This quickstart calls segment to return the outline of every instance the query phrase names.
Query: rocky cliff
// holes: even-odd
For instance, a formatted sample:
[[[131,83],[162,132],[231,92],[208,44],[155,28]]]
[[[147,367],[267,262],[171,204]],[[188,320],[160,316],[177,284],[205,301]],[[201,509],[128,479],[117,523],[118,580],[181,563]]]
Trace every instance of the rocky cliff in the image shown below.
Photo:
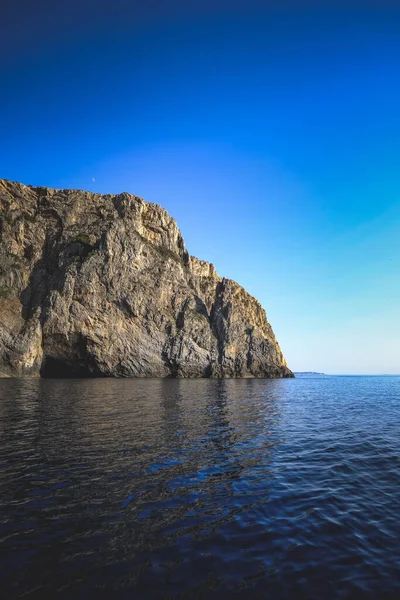
[[[213,265],[189,255],[175,221],[161,207],[129,194],[103,195],[73,190],[57,190],[0,180],[0,376],[24,377],[53,376],[292,377],[270,325],[260,304],[235,282],[218,276]]]

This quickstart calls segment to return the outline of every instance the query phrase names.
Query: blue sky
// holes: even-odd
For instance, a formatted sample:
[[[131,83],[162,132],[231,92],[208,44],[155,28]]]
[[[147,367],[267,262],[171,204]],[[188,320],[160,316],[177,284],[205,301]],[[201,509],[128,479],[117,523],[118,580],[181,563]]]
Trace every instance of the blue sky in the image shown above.
[[[0,176],[32,184],[87,189],[106,193],[128,191],[164,206],[178,221],[190,253],[214,263],[220,274],[236,280],[262,303],[292,370],[314,370],[329,373],[400,373],[400,143],[400,5],[393,2],[329,2],[182,1],[150,2],[86,0],[57,3],[46,0],[38,4],[23,0],[18,3],[8,2],[0,27],[0,132]]]

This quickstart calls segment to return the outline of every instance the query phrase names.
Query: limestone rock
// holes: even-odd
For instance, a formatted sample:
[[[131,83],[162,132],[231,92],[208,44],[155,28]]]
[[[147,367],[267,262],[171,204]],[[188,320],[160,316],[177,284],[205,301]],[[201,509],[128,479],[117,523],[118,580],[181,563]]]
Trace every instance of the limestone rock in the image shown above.
[[[55,376],[216,377],[292,377],[264,311],[258,302],[236,283],[218,276],[213,265],[189,255],[175,220],[161,207],[129,194],[103,195],[74,190],[57,190],[0,180],[0,376],[19,377]]]

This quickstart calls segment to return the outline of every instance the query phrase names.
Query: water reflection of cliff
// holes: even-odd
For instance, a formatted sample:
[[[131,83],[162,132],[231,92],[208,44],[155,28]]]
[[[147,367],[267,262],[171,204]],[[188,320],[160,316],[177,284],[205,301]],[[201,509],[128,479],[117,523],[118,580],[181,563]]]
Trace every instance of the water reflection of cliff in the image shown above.
[[[253,522],[268,492],[270,466],[280,433],[282,381],[278,380],[139,380],[92,379],[88,380],[15,380],[2,384],[3,398],[1,405],[2,456],[8,447],[17,448],[16,455],[7,462],[10,475],[6,498],[13,508],[13,520],[40,525],[43,535],[55,535],[61,544],[53,543],[54,561],[69,560],[74,574],[69,585],[79,580],[82,569],[91,569],[98,580],[105,580],[116,559],[130,565],[129,575],[121,568],[122,576],[136,581],[155,562],[167,569],[169,552],[172,547],[178,565],[193,549],[193,545],[212,542],[215,554],[237,536],[243,523]],[[103,566],[100,573],[88,550],[95,547],[96,564]],[[61,584],[71,578],[71,574],[59,574]],[[146,581],[145,590],[151,589],[151,581]]]
[[[89,380],[27,380],[3,381],[0,426],[3,439],[13,434],[13,423],[21,433],[21,443],[33,441],[33,446],[39,454],[59,456],[79,451],[86,455],[97,448],[101,462],[111,461],[116,452],[140,453],[144,460],[147,449],[149,463],[155,457],[152,451],[173,455],[188,451],[193,459],[198,453],[213,452],[219,455],[219,460],[230,453],[243,457],[243,446],[250,443],[261,448],[276,434],[280,420],[279,404],[281,380],[121,380],[93,379]]]

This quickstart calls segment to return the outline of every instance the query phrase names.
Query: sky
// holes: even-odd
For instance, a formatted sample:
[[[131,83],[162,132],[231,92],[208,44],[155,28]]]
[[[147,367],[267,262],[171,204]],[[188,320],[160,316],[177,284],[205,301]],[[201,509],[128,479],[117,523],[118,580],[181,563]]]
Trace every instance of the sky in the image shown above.
[[[112,193],[127,191],[163,206],[177,220],[190,253],[214,263],[220,275],[236,280],[263,304],[291,370],[351,374],[400,373],[400,3],[381,0],[314,1],[161,0],[72,0],[68,2],[3,0],[0,27],[0,177],[29,184]]]

